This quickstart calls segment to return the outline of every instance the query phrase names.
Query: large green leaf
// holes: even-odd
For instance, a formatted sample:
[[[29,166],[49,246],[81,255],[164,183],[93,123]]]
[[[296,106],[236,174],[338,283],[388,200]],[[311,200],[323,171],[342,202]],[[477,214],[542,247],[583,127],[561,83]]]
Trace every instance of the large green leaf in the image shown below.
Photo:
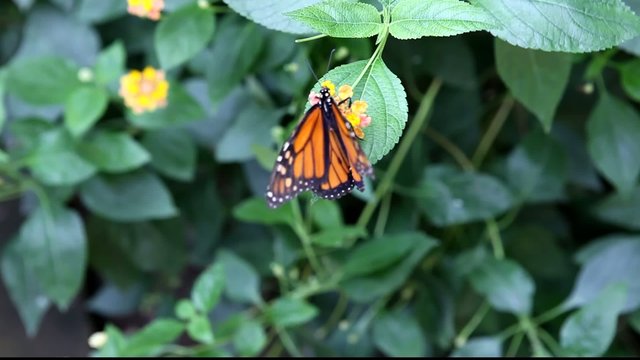
[[[37,105],[64,104],[72,93],[80,84],[77,75],[77,68],[65,59],[57,57],[48,56],[25,59],[15,62],[10,66],[7,81],[8,91],[26,102]]]
[[[192,180],[195,174],[197,155],[197,148],[192,138],[186,131],[175,129],[160,129],[162,130],[150,131],[145,133],[141,140],[142,145],[147,149],[151,156],[151,164],[157,171],[166,176],[177,180],[186,181]]]
[[[525,49],[511,45],[496,38],[495,45],[496,66],[499,74],[515,98],[524,104],[526,108],[535,114],[547,132],[550,131],[557,107],[561,100],[568,82],[573,59],[569,54],[546,52],[538,50]]]
[[[155,356],[160,354],[165,346],[171,343],[178,338],[185,328],[182,322],[172,319],[158,318],[127,339],[119,356],[130,357]]]
[[[79,145],[79,150],[84,158],[88,160],[99,169],[105,172],[114,173],[118,173],[130,171],[140,167],[149,161],[150,157],[146,150],[127,134],[123,132],[101,131],[96,131]]]
[[[285,14],[307,25],[319,32],[337,38],[364,38],[376,35],[382,30],[383,26],[380,14],[374,6],[368,4],[356,2],[348,0],[333,0],[329,2],[322,2],[297,10]]]
[[[589,152],[597,168],[622,194],[629,195],[635,186],[640,174],[640,163],[635,161],[640,155],[640,118],[635,109],[623,101],[603,92],[599,101],[587,121],[587,135]]]
[[[119,40],[114,42],[108,47],[107,47],[100,53],[96,62],[94,71],[96,82],[106,85],[118,80],[125,70],[126,52],[123,43]]]
[[[277,224],[293,224],[294,220],[293,215],[293,211],[290,203],[287,203],[276,209],[270,209],[267,205],[265,198],[254,198],[245,201],[237,205],[233,210],[233,215],[239,220],[249,222],[272,225]]]
[[[82,220],[76,212],[62,207],[54,203],[46,203],[33,212],[22,226],[20,231],[19,246],[25,259],[28,259],[28,266],[33,272],[46,295],[52,299],[61,309],[66,309],[81,287],[84,277],[87,260],[87,248],[85,230]]]
[[[493,259],[478,267],[474,272],[470,274],[470,281],[475,290],[486,297],[490,304],[497,310],[504,311],[519,315],[525,315],[530,313],[532,309],[533,297],[535,289],[535,285],[530,275],[516,262],[509,260],[494,260]]]
[[[427,36],[451,36],[473,31],[486,30],[495,26],[495,19],[481,7],[477,7],[460,0],[441,0],[437,1],[405,0],[399,2],[392,10],[389,30],[392,36],[401,39],[414,39]]]
[[[82,185],[80,192],[80,196],[84,204],[95,213],[112,220],[125,222],[167,218],[175,216],[177,211],[169,192],[160,179],[152,173],[140,170],[135,172],[119,175],[103,175],[94,177]]]
[[[621,66],[620,73],[622,77],[622,84],[624,89],[626,93],[636,101],[640,101],[640,59],[635,59],[628,62]]]
[[[233,336],[233,343],[235,348],[241,356],[257,356],[263,348],[267,345],[267,337],[263,328],[259,322],[251,320],[248,320],[243,322]]]
[[[96,123],[106,110],[108,103],[108,94],[105,89],[97,87],[85,86],[78,88],[71,93],[65,104],[65,125],[73,136],[81,136],[87,131]]]
[[[84,21],[94,23],[101,23],[126,14],[127,12],[127,4],[119,0],[103,0],[98,2],[89,2],[83,1],[79,2],[75,8],[74,7],[75,14],[78,18]]]
[[[28,336],[31,337],[35,336],[41,320],[43,316],[49,307],[50,302],[44,293],[37,277],[29,264],[29,259],[25,257],[25,254],[18,241],[12,240],[3,248],[2,255],[0,259],[0,273],[11,300],[17,309]]]
[[[372,119],[371,125],[364,129],[365,138],[361,145],[371,162],[375,163],[387,154],[397,143],[402,135],[408,116],[408,108],[405,91],[398,77],[390,71],[382,60],[377,60],[354,90],[354,100],[364,100],[369,104],[367,113]],[[321,78],[319,83],[314,87],[314,91],[319,91],[320,83],[326,80],[330,80],[338,87],[344,84],[352,85],[365,67],[366,61],[360,61],[337,67]]]
[[[616,193],[610,195],[599,202],[596,205],[593,209],[594,214],[600,219],[606,222],[627,228],[631,230],[640,230],[640,219],[637,217],[640,210],[640,188],[636,187],[630,195],[624,195]]]
[[[229,299],[237,302],[250,303],[256,304],[261,302],[262,298],[260,294],[260,279],[258,274],[252,266],[234,253],[227,250],[220,250],[216,258],[216,262],[220,262],[224,268],[225,278],[225,293]]]
[[[215,24],[215,18],[212,12],[207,9],[200,8],[196,3],[179,9],[166,16],[160,23],[155,32],[155,46],[161,67],[164,69],[170,69],[183,63],[193,57],[204,48],[212,38]]]
[[[499,25],[491,30],[492,34],[514,45],[522,47],[551,51],[574,52],[588,52],[602,50],[619,44],[640,34],[640,19],[620,0],[602,0],[596,1],[568,0],[471,0],[472,4],[483,7],[494,16]]]
[[[191,298],[196,309],[203,313],[206,313],[212,310],[219,300],[225,285],[225,274],[223,265],[220,262],[209,267],[199,275],[194,284],[191,293]]]
[[[394,357],[422,357],[426,355],[427,348],[426,338],[415,317],[406,312],[395,310],[394,311],[381,313],[376,318],[373,324],[373,340],[377,347],[387,355]]]
[[[286,13],[308,6],[318,3],[323,0],[263,0],[259,1],[251,0],[222,0],[231,8],[243,16],[270,29],[296,34],[308,34],[314,31],[307,26],[284,15]]]
[[[451,357],[502,357],[502,340],[496,337],[478,337],[476,338],[472,338],[463,346],[453,351]]]
[[[266,311],[267,316],[270,322],[277,326],[284,327],[289,327],[303,324],[311,320],[318,314],[318,310],[312,305],[303,300],[289,297],[282,297],[273,302]]]
[[[560,332],[560,339],[563,350],[562,356],[591,357],[595,357],[602,356],[610,346],[616,333],[617,318],[624,306],[626,298],[626,286],[612,285],[606,288],[592,301],[587,304],[581,309],[570,316],[564,323]]]

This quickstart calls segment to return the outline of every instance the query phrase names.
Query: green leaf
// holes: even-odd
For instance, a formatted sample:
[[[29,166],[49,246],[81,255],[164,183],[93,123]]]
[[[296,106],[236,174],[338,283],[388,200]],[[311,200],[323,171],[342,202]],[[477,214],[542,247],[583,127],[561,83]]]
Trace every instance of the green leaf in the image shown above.
[[[564,323],[560,331],[560,340],[563,351],[562,356],[589,357],[598,357],[603,355],[611,344],[616,333],[617,318],[624,306],[626,298],[626,287],[615,284],[609,286],[600,293],[598,297],[570,316]]]
[[[640,309],[634,311],[628,318],[629,325],[634,329],[636,333],[640,333]]]
[[[167,70],[179,65],[190,59],[205,48],[206,44],[210,41],[213,35],[215,23],[215,18],[213,13],[207,9],[200,8],[196,3],[192,5],[183,7],[171,13],[161,20],[154,34],[155,46],[159,61],[162,68]]]
[[[406,312],[395,310],[391,312],[384,312],[377,316],[373,324],[373,340],[377,347],[388,356],[395,357],[425,357],[427,350],[426,346],[427,340],[416,318]]]
[[[139,114],[135,114],[132,112],[127,112],[127,119],[135,125],[145,129],[156,129],[174,127],[194,122],[205,118],[204,111],[197,101],[190,95],[189,95],[179,83],[171,82],[170,85],[166,107],[150,112],[146,112]]]
[[[377,60],[373,64],[371,69],[354,90],[353,100],[365,100],[368,104],[367,114],[373,119],[371,125],[364,130],[365,138],[361,143],[363,150],[368,156],[371,162],[375,163],[387,154],[398,142],[401,136],[408,118],[408,108],[405,91],[399,79],[387,67],[382,60]],[[314,88],[314,91],[319,92],[322,81],[331,80],[338,87],[344,84],[352,84],[364,68],[366,61],[360,61],[337,67],[321,78]]]
[[[108,104],[108,95],[105,89],[91,86],[84,86],[78,88],[72,92],[66,102],[65,109],[65,125],[71,134],[77,137],[81,136],[93,126],[100,118],[104,113]]]
[[[344,278],[348,278],[372,273],[386,268],[403,259],[421,243],[427,243],[435,247],[435,240],[425,237],[419,233],[404,233],[402,234],[388,235],[366,242],[355,249],[348,258],[343,268]]]
[[[209,320],[205,315],[197,315],[189,320],[187,327],[187,332],[191,338],[201,343],[208,344],[212,344],[214,341],[214,337]]]
[[[293,224],[294,220],[291,204],[287,203],[276,209],[270,209],[267,205],[265,198],[254,198],[245,201],[237,205],[233,210],[233,214],[235,218],[241,221],[268,225],[283,224]]]
[[[276,300],[270,305],[266,311],[267,319],[276,326],[281,327],[292,327],[306,323],[316,317],[319,314],[317,308],[301,299],[299,299],[288,297],[281,297]]]
[[[495,19],[483,9],[458,0],[440,0],[436,2],[430,1],[426,2],[421,0],[405,0],[399,2],[393,9],[391,13],[391,22],[389,26],[390,35],[402,40],[431,36],[451,36],[474,31],[485,30],[495,27]]]
[[[599,101],[587,121],[587,136],[589,152],[597,168],[617,189],[621,193],[627,196],[631,193],[637,182],[640,171],[640,163],[634,160],[640,157],[640,117],[632,107],[623,101],[603,92]]]
[[[376,35],[382,31],[383,27],[381,16],[377,9],[372,5],[346,0],[333,0],[329,2],[322,2],[297,10],[285,14],[309,26],[319,32],[332,37],[341,38],[366,38]]]
[[[250,320],[248,320],[243,322],[233,336],[233,344],[240,356],[245,356],[249,357],[258,355],[267,344],[267,337],[260,323]]]
[[[5,68],[0,68],[0,133],[2,133],[3,127],[6,120],[6,116],[5,101],[5,96],[7,85],[7,76],[8,72]]]
[[[75,89],[81,85],[77,77],[77,68],[66,60],[58,57],[47,56],[43,57],[29,58],[14,62],[10,67],[7,80],[7,90],[29,104],[39,105],[64,104]]]
[[[79,156],[75,149],[75,145],[69,134],[62,129],[58,128],[47,132],[41,135],[38,140],[37,146],[33,154],[29,157],[28,162],[35,177],[44,183],[51,186],[73,185],[81,182],[89,178],[95,173],[96,169],[94,166]]]
[[[438,245],[438,241],[423,234],[418,234],[414,235],[401,235],[404,236],[416,236],[416,242],[413,249],[404,257],[394,265],[367,275],[346,280],[341,282],[340,286],[351,300],[362,303],[372,301],[381,296],[391,293],[399,288],[407,279],[417,264],[434,248]],[[388,235],[385,237],[392,241],[399,235]]]
[[[225,277],[225,294],[233,301],[244,303],[252,303],[257,304],[262,302],[260,291],[260,279],[258,274],[252,266],[243,259],[228,250],[220,250],[216,261],[221,263],[224,269]]]
[[[102,131],[96,131],[79,145],[79,150],[85,159],[89,161],[99,169],[106,172],[113,173],[118,173],[130,171],[140,167],[149,161],[150,156],[145,149],[126,133],[122,132]]]
[[[49,297],[62,309],[66,309],[81,287],[84,277],[87,260],[86,238],[84,226],[81,218],[76,212],[62,207],[54,203],[50,203],[44,207],[40,207],[33,212],[22,226],[20,232],[19,246],[25,259],[28,259],[28,265],[41,286],[45,294]]]
[[[0,261],[0,273],[9,296],[12,302],[17,309],[28,336],[31,338],[35,336],[39,327],[40,323],[50,304],[50,301],[44,293],[37,277],[29,264],[30,260],[21,247],[19,241],[12,240],[4,247]]]
[[[531,313],[535,284],[529,274],[516,262],[509,260],[495,260],[493,259],[483,264],[470,274],[470,280],[472,285],[477,292],[485,296],[493,308],[500,311],[509,312],[518,315],[526,315]]]
[[[506,168],[506,178],[519,201],[538,202],[556,200],[563,197],[564,187],[568,174],[566,154],[557,142],[541,130],[530,133],[512,152],[507,159]]]
[[[432,223],[438,226],[447,226],[467,223],[480,220],[485,220],[496,216],[510,208],[514,200],[509,190],[497,179],[491,176],[479,173],[459,171],[450,167],[434,165],[429,167],[426,172],[419,188],[420,199],[419,206]]]
[[[620,0],[586,1],[580,0],[516,0],[471,0],[472,4],[483,7],[494,16],[499,26],[490,30],[492,34],[514,45],[527,48],[532,48],[549,51],[574,52],[592,52],[616,46],[624,41],[640,34],[640,19]]]
[[[316,225],[323,229],[331,229],[341,227],[343,226],[343,215],[339,206],[335,201],[320,199],[311,204],[309,209],[311,217]]]
[[[264,35],[255,24],[237,21],[235,17],[228,17],[221,22],[213,41],[213,46],[208,58],[207,78],[209,94],[212,104],[217,105],[231,92],[252,69],[258,60],[264,45]],[[234,39],[231,43],[228,39]]]
[[[535,114],[547,133],[551,129],[557,108],[562,98],[568,83],[572,64],[572,56],[568,54],[547,52],[536,50],[525,49],[511,45],[496,38],[495,45],[495,51],[497,71],[504,82],[515,98],[523,104],[529,110]]]
[[[177,129],[164,129],[160,130],[146,132],[141,140],[142,144],[151,155],[151,163],[152,167],[162,174],[173,179],[183,181],[191,181],[195,174],[195,170],[197,154],[197,148],[191,136],[185,131]]]
[[[202,313],[206,313],[212,310],[219,301],[221,295],[225,285],[225,272],[222,264],[220,262],[209,267],[199,275],[194,284],[191,293],[191,298],[196,309]]]
[[[629,196],[616,193],[610,195],[601,201],[597,203],[593,210],[595,216],[604,221],[613,224],[632,230],[640,230],[640,223],[637,216],[640,210],[640,188],[636,187]]]
[[[118,80],[124,74],[125,70],[126,52],[122,41],[118,40],[112,43],[109,47],[106,47],[99,55],[94,70],[95,81],[100,84],[106,85]]]
[[[178,213],[169,192],[160,179],[152,173],[145,171],[136,171],[136,172],[119,175],[102,175],[94,177],[82,185],[80,192],[80,196],[84,204],[94,212],[108,219],[116,221],[140,221],[173,217]]]
[[[119,16],[127,14],[127,4],[119,0],[104,0],[97,2],[90,3],[83,1],[78,3],[76,7],[74,8],[76,16],[80,19],[86,22],[97,23],[102,23],[106,21],[111,20]]]
[[[627,288],[627,301],[623,308],[625,313],[637,308],[640,304],[640,285],[637,280],[640,276],[640,264],[637,260],[640,256],[640,237],[614,234],[598,240],[603,245],[598,247],[596,252],[589,256],[576,278],[575,284],[570,296],[564,303],[565,309],[582,306],[592,301],[609,285],[615,283],[625,284]]]
[[[323,0],[264,0],[257,2],[254,0],[223,0],[228,6],[238,13],[247,18],[270,29],[296,34],[311,34],[313,30],[307,26],[286,16],[285,14],[292,11],[318,3]]]
[[[177,302],[175,307],[175,311],[176,315],[179,319],[186,320],[193,318],[196,314],[196,310],[194,304],[190,300],[186,299],[182,299]]]
[[[453,351],[450,357],[502,357],[502,341],[496,337],[478,337],[471,339],[463,346]]]
[[[253,159],[254,155],[252,149],[252,145],[260,145],[267,146],[272,144],[271,128],[278,124],[284,113],[284,109],[276,109],[262,105],[251,100],[241,111],[235,121],[224,134],[215,147],[215,156],[218,161],[222,163],[229,162],[242,162]],[[255,120],[260,118],[260,122]]]
[[[620,67],[620,73],[622,77],[622,84],[625,91],[630,97],[637,101],[640,101],[640,59],[635,59],[626,63]]]
[[[177,339],[184,330],[184,326],[182,322],[171,319],[158,318],[146,326],[141,330],[129,338],[121,352],[120,356],[127,357],[156,356],[160,354],[165,346]]]
[[[346,240],[359,237],[366,237],[367,234],[365,230],[359,227],[351,226],[340,226],[321,231],[312,235],[311,238],[311,242],[317,246],[333,248],[345,246]]]

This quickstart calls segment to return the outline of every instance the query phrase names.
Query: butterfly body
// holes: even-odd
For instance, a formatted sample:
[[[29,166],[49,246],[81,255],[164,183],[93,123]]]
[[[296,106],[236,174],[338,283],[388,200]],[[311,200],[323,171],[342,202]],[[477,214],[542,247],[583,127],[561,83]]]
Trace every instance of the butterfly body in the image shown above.
[[[349,193],[356,187],[362,192],[364,188],[363,176],[373,176],[373,168],[360,146],[350,123],[345,118],[328,88],[322,87],[314,105],[306,112],[288,140],[283,145],[277,157],[266,194],[267,203],[271,208],[275,208],[292,199],[301,192],[310,190],[320,197],[328,199],[337,199]]]

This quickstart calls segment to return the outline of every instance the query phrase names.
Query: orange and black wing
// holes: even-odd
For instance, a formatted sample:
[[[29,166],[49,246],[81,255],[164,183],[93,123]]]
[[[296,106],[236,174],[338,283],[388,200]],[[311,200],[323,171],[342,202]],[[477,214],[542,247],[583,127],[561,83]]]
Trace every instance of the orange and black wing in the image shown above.
[[[308,110],[290,137],[284,144],[277,157],[266,194],[268,205],[273,208],[277,207],[304,191],[316,188],[328,178],[329,158],[328,126],[323,117],[322,104],[317,104]]]

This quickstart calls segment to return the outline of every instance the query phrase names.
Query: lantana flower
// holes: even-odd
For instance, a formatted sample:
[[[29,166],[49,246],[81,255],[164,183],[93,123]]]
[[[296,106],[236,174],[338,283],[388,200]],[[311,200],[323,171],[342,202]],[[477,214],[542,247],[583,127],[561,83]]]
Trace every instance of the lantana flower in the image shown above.
[[[161,12],[165,7],[164,0],[128,0],[128,7],[127,11],[131,14],[140,17],[144,18],[148,18],[152,20],[159,20],[161,16]]]
[[[357,137],[364,140],[364,133],[362,129],[368,127],[371,123],[371,117],[366,113],[368,106],[368,102],[361,100],[356,100],[351,103],[347,101],[340,105],[340,109],[344,115],[346,119],[350,122]],[[322,83],[321,86],[328,88],[331,95],[338,104],[343,101],[353,97],[353,88],[349,85],[345,84],[339,87],[337,97],[335,91],[335,86],[331,81],[327,80]],[[309,101],[311,105],[317,104],[320,100],[318,94],[312,91],[309,95]]]
[[[137,114],[148,111],[153,111],[159,108],[165,107],[167,103],[169,84],[163,71],[155,69],[149,66],[142,71],[134,70],[120,78],[120,84],[119,95],[123,97],[126,106],[132,109],[133,112]]]

